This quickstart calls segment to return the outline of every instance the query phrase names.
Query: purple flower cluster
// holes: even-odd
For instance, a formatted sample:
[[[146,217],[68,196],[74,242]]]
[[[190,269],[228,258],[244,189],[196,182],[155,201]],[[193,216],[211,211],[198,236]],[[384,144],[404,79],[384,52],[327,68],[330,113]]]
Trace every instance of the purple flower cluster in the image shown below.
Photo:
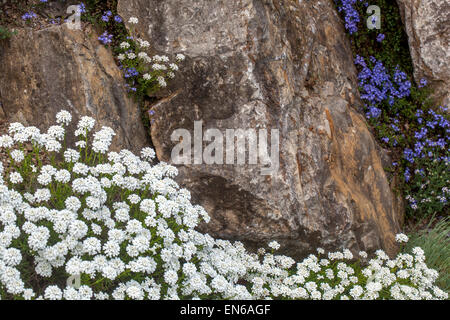
[[[112,34],[108,34],[108,33],[106,30],[103,34],[98,37],[98,40],[104,44],[105,45],[106,45],[112,42],[113,35]]]
[[[62,18],[58,17],[54,19],[50,19],[50,23],[53,24],[59,24],[61,21],[61,19]]]
[[[127,68],[125,72],[125,78],[130,78],[135,77],[139,75],[139,72],[133,67],[131,68]]]
[[[393,80],[384,66],[382,62],[372,57],[369,58],[370,62],[373,66],[372,69],[361,56],[357,55],[355,60],[355,64],[360,66],[361,70],[358,75],[359,83],[361,90],[361,97],[366,103],[368,107],[367,118],[378,118],[382,111],[376,106],[386,101],[389,105],[393,105],[395,101],[395,98],[404,98],[410,95],[411,83],[408,79],[407,75],[397,67],[394,73]]]
[[[440,111],[430,109],[425,101],[426,91],[420,91],[413,88],[409,76],[398,67],[384,65],[382,61],[372,57],[364,57],[357,55],[355,59],[355,64],[359,72],[358,76],[361,98],[365,104],[366,116],[374,126],[383,144],[394,147],[401,152],[398,156],[404,159],[391,163],[395,168],[404,172],[406,198],[412,210],[427,213],[445,211],[449,190],[446,186],[450,178],[450,152],[448,146],[450,142],[450,125],[446,107],[440,107]],[[359,14],[362,2],[367,8],[367,1],[359,0],[335,0],[338,10],[343,18],[346,30],[352,35],[358,32],[358,27],[363,18]],[[387,37],[386,33],[376,33],[376,40],[379,44],[385,42]],[[421,79],[417,85],[419,89],[427,85],[427,79]],[[374,25],[377,21],[373,18],[370,22]]]
[[[104,22],[109,22],[109,18],[112,16],[112,12],[108,10],[108,11],[105,12],[101,18]]]
[[[450,122],[442,115],[437,113],[432,110],[428,110],[428,121],[423,121],[424,114],[422,110],[416,111],[417,123],[424,125],[419,129],[414,132],[414,137],[416,140],[413,149],[409,148],[405,148],[403,155],[408,163],[413,164],[418,159],[423,159],[427,157],[433,160],[442,161],[448,161],[447,157],[437,157],[442,151],[447,149],[448,142],[450,139]],[[444,132],[444,135],[437,134],[436,136],[436,131]],[[435,139],[430,139],[430,135],[435,136]]]
[[[377,42],[381,43],[385,38],[385,35],[381,33],[377,36]]]
[[[29,20],[37,17],[37,16],[34,12],[30,11],[26,13],[22,16],[22,20]]]
[[[112,13],[109,9],[108,11],[104,12],[101,18],[101,20],[105,22],[109,22],[113,14]],[[121,23],[123,22],[122,18],[118,15],[115,15],[113,19],[116,23]]]
[[[448,183],[449,175],[450,153],[448,147],[450,139],[450,122],[446,116],[437,113],[431,109],[426,112],[418,109],[415,115],[419,127],[413,132],[413,148],[404,148],[403,156],[406,161],[406,167],[404,173],[405,182],[412,186],[408,196],[409,204],[410,208],[414,210],[426,210],[428,205],[428,211],[440,210],[443,210],[447,204],[448,188],[442,188]],[[445,108],[439,107],[445,113]]]
[[[137,88],[133,86],[130,86],[130,85],[126,83],[125,86],[128,92],[136,92],[137,90]]]
[[[422,78],[419,83],[418,87],[421,88],[425,87],[427,84],[427,80],[424,78]]]
[[[80,14],[82,14],[86,12],[86,8],[84,3],[81,3],[78,5],[79,7]]]
[[[364,0],[335,0],[336,3],[338,7],[338,12],[343,12],[344,16],[345,23],[345,27],[349,32],[351,34],[356,33],[358,30],[357,24],[360,22],[360,19],[358,11],[354,7],[357,2],[361,2]]]

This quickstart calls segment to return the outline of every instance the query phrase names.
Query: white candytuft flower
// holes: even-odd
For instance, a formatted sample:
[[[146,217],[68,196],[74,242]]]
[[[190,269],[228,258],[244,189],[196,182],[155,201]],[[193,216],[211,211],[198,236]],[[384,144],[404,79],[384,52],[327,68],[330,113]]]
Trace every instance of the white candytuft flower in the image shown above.
[[[272,241],[267,245],[271,248],[275,250],[278,250],[280,248],[280,244],[276,241]]]
[[[139,22],[138,18],[134,17],[130,17],[128,21],[130,24],[138,24]]]
[[[78,123],[77,130],[75,131],[75,135],[77,136],[81,136],[86,137],[86,134],[92,130],[95,124],[95,119],[92,118],[87,116],[83,116]]]
[[[14,145],[14,140],[8,135],[3,135],[1,136],[0,137],[0,148],[9,148]]]
[[[391,260],[383,250],[378,250],[370,261],[365,251],[358,254],[367,263],[362,267],[352,263],[353,253],[346,249],[325,254],[325,250],[318,248],[319,257],[313,254],[298,262],[289,257],[270,253],[281,248],[277,241],[268,242],[269,250],[259,249],[257,254],[248,252],[242,243],[216,239],[196,231],[198,224],[209,221],[208,213],[201,207],[192,204],[190,193],[178,186],[174,180],[178,172],[176,168],[165,163],[151,164],[155,157],[155,150],[145,147],[138,156],[127,150],[116,152],[108,151],[115,132],[110,128],[104,127],[90,135],[96,121],[89,117],[82,117],[74,134],[82,139],[76,143],[80,151],[63,147],[58,142],[65,134],[62,126],[54,126],[46,133],[14,123],[9,127],[9,136],[0,136],[0,147],[11,148],[22,141],[39,141],[38,148],[60,152],[58,163],[29,165],[27,150],[15,152],[13,158],[18,171],[11,172],[0,163],[0,298],[46,299],[50,300],[117,299],[195,299],[199,297],[221,299],[448,299],[448,294],[436,286],[438,272],[427,267],[424,250],[418,247],[413,248],[411,254],[401,253]],[[61,274],[80,277],[81,285],[78,289],[64,284]],[[62,111],[56,116],[59,125],[68,125],[71,115]],[[407,242],[407,235],[399,234],[396,241]],[[158,56],[155,60],[164,64],[168,57]]]
[[[167,84],[165,80],[162,76],[158,76],[157,79],[158,82],[160,86],[164,88],[165,86],[166,88]]]
[[[123,42],[120,44],[120,48],[124,49],[128,49],[130,46],[131,45],[127,42]]]
[[[9,179],[12,184],[18,184],[23,182],[23,179],[20,173],[16,172],[14,172],[10,174]]]
[[[57,123],[60,124],[67,125],[65,126],[69,125],[72,119],[72,117],[70,113],[69,112],[65,110],[62,110],[56,114]]]
[[[141,152],[141,155],[143,159],[149,161],[154,159],[156,155],[155,151],[151,148],[148,147],[144,148],[143,148]]]
[[[23,161],[25,157],[23,152],[19,150],[14,150],[11,152],[11,156],[13,160],[17,163],[19,163]]]
[[[402,243],[407,243],[409,240],[408,236],[404,235],[406,234],[401,233],[399,234],[397,234],[395,239],[396,239],[397,242]]]

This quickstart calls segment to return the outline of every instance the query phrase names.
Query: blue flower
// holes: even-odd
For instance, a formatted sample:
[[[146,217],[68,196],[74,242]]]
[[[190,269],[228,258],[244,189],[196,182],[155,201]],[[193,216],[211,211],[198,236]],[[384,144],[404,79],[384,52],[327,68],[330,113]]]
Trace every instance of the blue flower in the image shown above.
[[[396,132],[399,132],[400,131],[399,127],[394,124],[391,124],[391,128]]]
[[[407,182],[410,180],[411,176],[410,171],[409,173],[409,168],[406,168],[405,171],[404,175],[406,183]]]
[[[22,16],[22,19],[26,21],[27,20],[29,20],[37,17],[37,16],[34,12],[30,11],[26,13]]]
[[[86,12],[86,8],[84,3],[81,3],[78,5],[80,14],[84,13]]]
[[[371,118],[378,118],[381,114],[381,110],[373,106],[371,106],[370,105],[369,110],[366,114],[366,117],[370,119]]]
[[[106,45],[112,42],[113,35],[112,34],[108,34],[106,30],[102,35],[98,37],[98,40],[104,44],[105,45]]]
[[[360,18],[358,12],[355,8],[354,6],[357,2],[361,2],[364,0],[335,0],[336,4],[338,4],[338,10],[339,12],[343,12],[344,15],[345,27],[349,32],[351,34],[356,33],[358,30],[357,24],[360,22]],[[339,4],[340,1],[340,6]]]
[[[101,21],[108,22],[109,22],[109,18],[112,14],[112,12],[110,11],[106,11],[101,18],[103,20]]]
[[[421,88],[427,85],[427,80],[424,78],[422,78],[419,83],[419,86],[417,87]]]
[[[414,161],[414,152],[409,148],[405,148],[404,152],[403,153],[404,157],[408,162],[413,163]]]
[[[385,35],[381,33],[377,36],[377,42],[381,42],[380,43],[385,39]]]
[[[127,68],[124,76],[126,77],[124,78],[129,78],[134,77],[139,75],[139,72],[133,67],[131,68]]]
[[[361,98],[366,101],[368,105],[377,105],[385,101],[392,106],[395,102],[395,98],[404,98],[410,95],[411,83],[408,79],[406,74],[397,67],[395,69],[394,75],[392,80],[388,72],[381,61],[377,60],[374,56],[369,57],[369,61],[373,64],[373,68],[370,68],[365,62],[363,58],[358,55],[355,59],[355,64],[356,64],[362,67],[358,75],[359,84],[361,88]]]

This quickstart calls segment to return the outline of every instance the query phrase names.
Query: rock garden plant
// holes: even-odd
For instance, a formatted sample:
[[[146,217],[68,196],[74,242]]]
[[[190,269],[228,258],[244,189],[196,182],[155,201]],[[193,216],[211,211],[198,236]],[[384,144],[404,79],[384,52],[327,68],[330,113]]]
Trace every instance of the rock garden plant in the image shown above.
[[[447,106],[436,105],[429,99],[431,92],[427,85],[427,79],[421,79],[416,84],[412,77],[413,69],[406,36],[403,29],[399,11],[395,1],[379,0],[368,1],[364,0],[334,0],[338,10],[341,14],[354,52],[354,60],[357,68],[361,98],[364,104],[363,110],[371,127],[381,146],[389,150],[393,163],[386,170],[399,177],[396,187],[406,198],[406,211],[408,218],[412,220],[429,219],[434,215],[448,216],[449,209],[450,153],[448,146],[450,139],[450,116]],[[380,29],[369,29],[366,25],[368,15],[366,11],[369,5],[377,5],[380,9]]]
[[[139,156],[127,150],[108,151],[115,132],[106,126],[94,133],[95,119],[83,116],[76,125],[74,146],[68,146],[67,129],[72,120],[70,112],[62,111],[56,115],[57,123],[42,134],[36,127],[25,127],[19,123],[10,123],[8,134],[0,136],[0,148],[6,150],[10,157],[8,163],[0,166],[0,298],[5,299],[68,299],[342,299],[447,299],[449,295],[434,284],[439,272],[427,267],[424,252],[420,247],[411,248],[411,253],[401,253],[391,260],[381,249],[369,256],[366,252],[353,253],[349,250],[326,253],[321,249],[299,262],[287,256],[275,254],[280,245],[273,241],[256,253],[249,253],[242,243],[216,239],[194,230],[200,222],[209,222],[208,214],[202,207],[192,204],[189,191],[179,187],[173,179],[177,174],[177,169],[163,162],[154,164],[155,152],[150,148],[144,148]],[[401,234],[396,239],[403,244],[408,241],[408,236]]]

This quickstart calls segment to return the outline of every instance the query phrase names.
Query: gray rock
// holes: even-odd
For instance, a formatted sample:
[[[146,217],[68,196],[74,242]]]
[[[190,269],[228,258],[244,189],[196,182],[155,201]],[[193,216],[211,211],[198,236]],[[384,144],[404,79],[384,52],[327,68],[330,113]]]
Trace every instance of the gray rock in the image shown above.
[[[357,88],[356,72],[344,29],[331,1],[283,1],[277,0],[255,1],[248,0],[230,1],[187,0],[182,2],[174,0],[119,0],[118,13],[127,20],[133,16],[139,18],[139,24],[128,27],[139,36],[149,41],[156,53],[163,54],[184,53],[187,58],[171,88],[171,94],[153,106],[154,114],[151,135],[159,160],[172,162],[171,154],[175,143],[169,139],[174,130],[184,128],[193,133],[194,121],[203,120],[203,129],[216,128],[223,133],[228,129],[278,129],[280,137],[279,169],[271,175],[261,175],[261,165],[244,165],[188,164],[179,166],[179,182],[192,192],[194,200],[206,208],[212,218],[210,223],[202,225],[200,229],[217,237],[244,241],[251,246],[261,246],[271,240],[278,240],[282,245],[282,251],[293,256],[302,256],[318,247],[329,249],[348,247],[354,251],[384,248],[390,255],[396,251],[395,237],[402,213],[394,199],[382,167],[376,144],[361,115],[353,109],[360,106]]]
[[[86,115],[94,117],[97,121],[97,129],[104,125],[114,129],[117,134],[113,140],[113,148],[118,149],[127,148],[137,152],[148,143],[148,137],[142,124],[139,108],[127,94],[122,76],[111,54],[97,39],[98,35],[90,30],[70,30],[65,24],[37,31],[22,28],[12,40],[3,43],[0,47],[0,98],[3,112],[0,112],[0,117],[9,122],[15,121],[45,129],[49,126],[55,124],[55,114],[62,109],[70,111],[77,122],[78,117]]]
[[[445,105],[450,105],[450,2],[447,0],[397,0],[408,37],[409,45],[414,67],[414,77],[418,83],[423,77],[427,79],[436,91],[435,96],[436,102]]]
[[[75,5],[79,5],[81,1],[73,0],[51,0],[46,3],[42,5],[37,8],[37,12],[41,15],[50,18],[55,18],[59,17],[64,19],[68,17],[75,12],[72,10],[68,10],[69,7]]]

